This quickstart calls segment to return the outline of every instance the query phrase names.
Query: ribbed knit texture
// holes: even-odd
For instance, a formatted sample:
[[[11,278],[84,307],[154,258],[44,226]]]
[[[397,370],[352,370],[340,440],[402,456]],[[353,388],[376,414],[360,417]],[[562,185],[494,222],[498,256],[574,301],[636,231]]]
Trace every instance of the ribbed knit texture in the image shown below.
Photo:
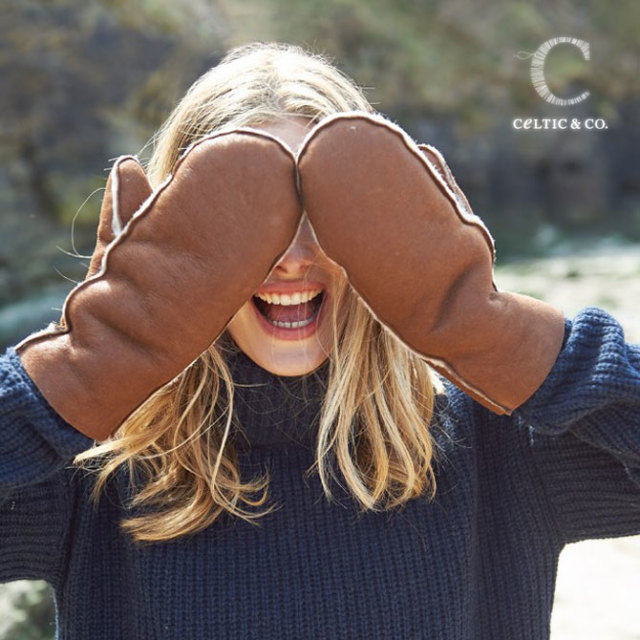
[[[558,555],[567,541],[640,533],[640,346],[626,344],[619,323],[601,309],[587,308],[566,324],[565,344],[550,375],[536,394],[511,417],[494,415],[447,382],[447,396],[438,396],[438,426],[432,429],[443,452],[437,468],[438,493],[434,502],[420,498],[391,513],[359,513],[352,498],[335,485],[336,503],[327,502],[316,475],[303,476],[313,462],[317,415],[326,380],[327,366],[307,378],[279,378],[265,372],[240,353],[232,359],[234,378],[248,384],[238,389],[238,413],[248,439],[239,445],[242,472],[248,477],[268,469],[271,476],[270,500],[280,506],[257,527],[224,515],[204,532],[167,543],[139,547],[118,531],[118,522],[129,513],[124,473],[111,482],[96,511],[88,500],[92,478],[69,467],[72,456],[92,443],[53,413],[24,371],[12,348],[0,360],[0,581],[37,577],[49,581],[55,590],[59,639],[334,639],[541,640],[548,637]]]

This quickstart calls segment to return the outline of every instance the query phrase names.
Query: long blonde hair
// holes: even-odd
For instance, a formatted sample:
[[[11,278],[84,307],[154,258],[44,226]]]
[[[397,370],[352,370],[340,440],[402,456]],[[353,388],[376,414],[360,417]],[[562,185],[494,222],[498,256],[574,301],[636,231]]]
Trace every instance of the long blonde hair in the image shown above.
[[[221,341],[217,341],[180,375],[154,394],[122,424],[112,437],[76,457],[75,462],[98,472],[92,495],[96,502],[110,475],[125,465],[131,478],[144,477],[142,485],[133,486],[131,506],[145,507],[145,513],[122,521],[121,527],[139,542],[163,541],[205,529],[224,511],[252,523],[275,507],[267,504],[269,475],[247,480],[241,478],[237,454],[229,437],[234,411],[234,384]],[[336,293],[333,318],[336,339],[330,354],[327,390],[320,413],[314,466],[327,496],[331,500],[330,477],[336,477],[332,465],[335,460],[349,490],[364,510],[388,510],[421,495],[435,496],[434,466],[436,447],[431,431],[435,393],[442,385],[432,369],[379,324],[349,286],[344,282]],[[157,185],[172,169],[180,155],[194,140],[221,128],[257,125],[289,115],[303,116],[314,121],[337,112],[353,110],[374,111],[360,90],[325,59],[295,46],[280,44],[253,44],[234,49],[216,66],[195,82],[155,137],[154,152],[147,169],[152,183]]]

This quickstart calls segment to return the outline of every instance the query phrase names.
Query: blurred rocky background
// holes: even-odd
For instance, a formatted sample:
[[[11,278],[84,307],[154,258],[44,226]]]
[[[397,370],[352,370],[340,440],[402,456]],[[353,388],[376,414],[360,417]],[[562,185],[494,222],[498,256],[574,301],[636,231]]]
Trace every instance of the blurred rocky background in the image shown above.
[[[294,42],[328,56],[365,88],[370,101],[418,140],[440,147],[476,212],[485,219],[497,242],[497,284],[555,302],[568,316],[589,303],[601,306],[621,319],[630,340],[640,342],[640,154],[640,4],[635,0],[539,0],[535,3],[487,0],[305,0],[4,0],[0,5],[0,249],[0,347],[11,344],[56,318],[66,294],[84,275],[92,251],[102,190],[111,161],[120,154],[150,155],[152,135],[190,84],[233,46],[257,40]],[[640,543],[634,539],[576,544],[562,554],[552,640],[639,639]],[[0,586],[0,639],[19,640],[53,638],[52,603],[46,584],[34,582]],[[590,42],[591,60],[586,62],[575,47],[557,46],[548,56],[545,71],[548,84],[557,95],[569,97],[588,89],[591,97],[574,107],[557,107],[543,101],[534,90],[529,76],[530,55],[546,40],[566,34]],[[513,118],[603,118],[607,130],[514,130]]]

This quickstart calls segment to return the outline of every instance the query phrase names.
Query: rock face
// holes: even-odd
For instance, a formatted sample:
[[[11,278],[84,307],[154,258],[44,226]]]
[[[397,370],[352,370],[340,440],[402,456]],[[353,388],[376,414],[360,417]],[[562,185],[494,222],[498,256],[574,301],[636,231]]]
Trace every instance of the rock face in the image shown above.
[[[513,120],[524,114],[511,109],[509,105],[501,105],[487,129],[480,133],[462,135],[458,130],[459,114],[433,122],[418,118],[405,123],[406,127],[420,142],[428,142],[441,149],[477,214],[486,219],[488,226],[510,224],[516,229],[532,214],[538,222],[552,223],[561,228],[583,233],[598,227],[620,232],[640,234],[640,220],[637,211],[640,200],[640,178],[637,171],[638,151],[640,144],[640,110],[636,99],[618,102],[615,117],[601,120],[606,123],[606,130],[517,130],[512,127]],[[544,107],[532,115],[538,118],[567,116],[568,123],[575,118],[583,127],[585,121],[593,117],[593,106],[585,104],[566,113],[556,110],[546,114]]]

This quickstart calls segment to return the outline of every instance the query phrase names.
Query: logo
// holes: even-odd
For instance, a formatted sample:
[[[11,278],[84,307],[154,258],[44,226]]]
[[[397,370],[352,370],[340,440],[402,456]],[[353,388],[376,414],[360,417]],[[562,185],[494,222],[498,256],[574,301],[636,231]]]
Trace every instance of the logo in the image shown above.
[[[549,87],[545,77],[545,64],[548,56],[552,49],[561,44],[568,44],[577,48],[585,61],[590,61],[591,56],[590,45],[587,41],[572,37],[564,36],[558,36],[550,39],[541,44],[534,53],[520,51],[514,56],[522,60],[531,58],[530,69],[531,81],[535,90],[542,99],[555,106],[568,107],[576,105],[586,100],[590,95],[590,91],[585,91],[575,96],[568,98],[562,98],[554,94]],[[600,118],[588,118],[583,120],[579,118],[528,118],[515,118],[512,123],[513,128],[521,130],[538,130],[542,129],[601,130],[608,128],[606,121]]]
[[[545,63],[547,56],[552,49],[560,44],[566,43],[575,46],[582,52],[584,60],[590,61],[590,46],[588,42],[575,38],[561,36],[546,41],[536,50],[532,57],[530,73],[532,82],[535,90],[543,99],[552,104],[559,106],[569,106],[580,103],[589,97],[590,92],[586,91],[575,97],[568,99],[558,98],[549,88],[545,79],[544,70]]]

